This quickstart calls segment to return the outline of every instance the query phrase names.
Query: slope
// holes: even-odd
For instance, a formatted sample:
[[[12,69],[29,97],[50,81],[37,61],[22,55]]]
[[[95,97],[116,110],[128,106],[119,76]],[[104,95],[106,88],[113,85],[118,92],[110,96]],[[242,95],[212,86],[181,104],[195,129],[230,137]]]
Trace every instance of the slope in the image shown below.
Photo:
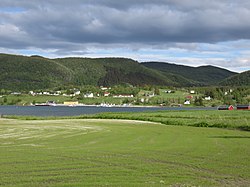
[[[220,81],[220,85],[227,86],[250,86],[250,70],[248,71],[246,71],[236,75],[230,77],[226,79],[221,82]]]
[[[228,70],[212,66],[207,66],[193,67],[173,64],[161,62],[146,62],[141,64],[149,68],[155,69],[162,72],[176,74],[183,77],[197,85],[214,85],[223,80],[224,79],[236,74],[236,73],[229,71]]]
[[[97,85],[110,86],[120,84],[143,85],[163,85],[180,86],[179,82],[175,80],[176,76],[167,77],[160,72],[156,70],[148,68],[131,59],[121,58],[99,58],[95,59],[89,58],[69,58],[49,59],[39,56],[31,56],[31,57],[16,55],[0,54],[0,89],[4,89],[16,91],[42,89],[65,85],[79,86],[86,85],[92,85],[99,86]]]
[[[67,83],[71,80],[71,74],[70,70],[63,66],[51,60],[37,56],[31,57],[22,56],[14,55],[0,54],[0,81],[1,89],[18,90],[40,89],[45,88],[50,88],[58,85],[62,82]]]
[[[153,85],[178,85],[178,83],[166,78],[163,74],[155,70],[150,69],[143,66],[137,62],[131,59],[123,58],[98,58],[94,59],[90,58],[65,58],[61,59],[54,59],[59,63],[71,69],[74,73],[74,84],[82,85],[89,84],[97,85],[110,86],[118,84],[123,84],[142,85],[146,84]]]

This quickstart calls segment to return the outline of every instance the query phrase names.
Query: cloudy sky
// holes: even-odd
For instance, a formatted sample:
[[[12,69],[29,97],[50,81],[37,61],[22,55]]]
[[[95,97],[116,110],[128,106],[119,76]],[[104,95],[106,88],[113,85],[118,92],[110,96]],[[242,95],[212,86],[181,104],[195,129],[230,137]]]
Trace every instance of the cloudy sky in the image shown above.
[[[15,54],[32,55],[36,54],[51,58],[58,57],[74,56],[93,57],[125,57],[132,58],[139,61],[161,61],[194,66],[207,65],[207,64],[225,68],[235,71],[240,72],[250,69],[250,0],[244,0],[125,0],[0,0],[0,53],[8,53]]]

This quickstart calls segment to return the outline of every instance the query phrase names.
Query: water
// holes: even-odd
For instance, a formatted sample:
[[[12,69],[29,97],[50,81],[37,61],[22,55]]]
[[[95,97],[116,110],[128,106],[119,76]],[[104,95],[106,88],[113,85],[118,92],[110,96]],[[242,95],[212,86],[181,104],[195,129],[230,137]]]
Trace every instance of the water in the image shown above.
[[[176,107],[107,107],[85,106],[79,106],[75,107],[61,106],[12,106],[0,106],[0,115],[11,115],[32,116],[75,116],[87,114],[93,114],[105,112],[137,112],[150,111],[171,110],[212,110],[216,109],[211,107],[207,108],[204,107],[200,108],[196,108],[192,107],[188,108]]]

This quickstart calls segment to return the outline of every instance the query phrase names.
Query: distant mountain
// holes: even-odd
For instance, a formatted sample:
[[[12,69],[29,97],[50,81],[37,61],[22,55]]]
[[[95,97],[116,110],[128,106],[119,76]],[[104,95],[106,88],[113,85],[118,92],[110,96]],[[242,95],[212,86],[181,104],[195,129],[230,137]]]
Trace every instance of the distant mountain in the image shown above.
[[[179,84],[167,78],[159,72],[145,67],[139,63],[131,59],[121,58],[98,58],[94,59],[88,58],[64,58],[60,59],[55,59],[53,60],[70,69],[73,73],[73,77],[72,84],[83,85],[87,84],[109,86],[119,84],[128,83],[132,85],[146,85],[144,84],[153,85],[177,85]]]
[[[160,85],[181,87],[186,86],[211,85],[223,80],[224,79],[236,74],[227,70],[210,66],[205,66],[196,68],[165,63],[159,63],[155,62],[147,63],[139,63],[131,59],[123,58],[66,58],[50,59],[35,55],[30,57],[17,55],[0,54],[0,89],[17,90],[30,90],[50,88],[61,86],[80,86],[84,85],[109,86],[120,84],[143,85]]]
[[[248,71],[246,71],[236,75],[230,77],[226,79],[221,82],[220,81],[220,85],[227,86],[250,86],[250,70]]]
[[[66,84],[70,82],[72,76],[72,72],[67,68],[63,66],[55,61],[40,57],[36,56],[32,57],[28,57],[15,55],[0,54],[0,89],[19,90],[40,89],[44,88],[48,88],[56,86],[63,82]]]
[[[39,56],[33,56],[29,57],[25,56],[4,54],[0,54],[0,89],[19,90],[28,90],[50,88],[65,85],[73,85],[77,86],[84,85],[96,85],[111,86],[117,84],[146,85],[163,85],[180,86],[179,82],[175,82],[175,76],[167,77],[160,72],[146,67],[131,59],[121,58],[99,58],[95,59],[87,58],[68,58],[50,59]]]
[[[212,66],[207,66],[193,67],[173,64],[161,62],[146,62],[142,64],[146,67],[160,71],[166,74],[173,73],[171,74],[176,74],[197,85],[215,85],[219,82],[229,77],[238,74],[225,69],[224,69]]]

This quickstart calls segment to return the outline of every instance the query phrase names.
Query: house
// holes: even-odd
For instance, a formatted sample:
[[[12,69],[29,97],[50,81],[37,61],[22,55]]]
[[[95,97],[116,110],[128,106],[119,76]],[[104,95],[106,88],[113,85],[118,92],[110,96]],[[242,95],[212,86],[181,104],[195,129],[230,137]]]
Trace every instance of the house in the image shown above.
[[[211,97],[210,96],[203,98],[208,101],[212,100],[211,99]]]
[[[153,92],[148,92],[143,94],[145,95],[143,96],[150,97],[154,97],[155,95],[155,93]]]
[[[236,106],[237,110],[250,110],[250,104],[246,105],[238,105]]]
[[[80,95],[81,92],[79,91],[75,91],[74,94],[76,95]]]
[[[84,97],[87,98],[93,98],[94,96],[94,94],[92,93],[88,93],[84,94]]]
[[[163,92],[168,93],[172,93],[172,90],[166,90]]]
[[[11,95],[21,95],[21,92],[12,92]]]
[[[112,97],[117,98],[132,98],[135,97],[131,94],[132,95],[125,95],[119,94],[121,95],[115,95]]]
[[[104,92],[104,96],[107,97],[111,94],[108,92]]]
[[[189,95],[185,97],[188,99],[192,99],[194,97],[190,95]]]
[[[234,107],[231,105],[222,105],[217,108],[219,110],[234,110]]]
[[[185,100],[184,104],[186,105],[190,105],[190,100]]]
[[[50,95],[50,93],[48,92],[43,92],[43,95]]]
[[[106,87],[100,86],[101,91],[102,90],[106,90],[111,89],[110,87]]]
[[[190,94],[195,94],[195,91],[194,90],[190,90]]]
[[[35,92],[31,91],[29,91],[29,94],[33,96],[37,95],[36,94]]]

